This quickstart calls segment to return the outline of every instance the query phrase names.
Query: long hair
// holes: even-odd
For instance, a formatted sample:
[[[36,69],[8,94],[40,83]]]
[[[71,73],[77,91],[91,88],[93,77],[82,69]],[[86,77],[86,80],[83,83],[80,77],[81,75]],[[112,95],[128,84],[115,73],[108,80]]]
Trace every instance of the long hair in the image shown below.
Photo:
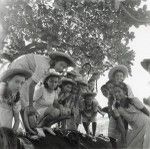
[[[10,98],[11,96],[11,92],[8,88],[8,83],[6,83],[6,86],[5,86],[3,94],[2,94],[4,99],[6,99],[6,100]],[[18,91],[17,93],[14,100],[14,104],[18,102],[20,99],[20,93]]]

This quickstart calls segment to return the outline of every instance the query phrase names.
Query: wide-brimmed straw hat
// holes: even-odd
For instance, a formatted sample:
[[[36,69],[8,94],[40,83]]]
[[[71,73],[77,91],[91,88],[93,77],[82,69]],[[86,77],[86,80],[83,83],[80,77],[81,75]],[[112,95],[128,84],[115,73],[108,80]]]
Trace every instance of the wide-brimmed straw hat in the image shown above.
[[[57,72],[56,71],[51,69],[50,71],[49,69],[49,71],[45,77],[44,76],[43,82],[45,82],[45,80],[49,77],[56,77],[60,78],[61,76],[61,74]]]
[[[97,94],[94,92],[86,92],[82,94],[82,97],[85,99],[90,96],[95,97]]]
[[[0,81],[4,81],[4,82],[8,80],[9,79],[13,78],[14,76],[19,75],[26,77],[24,78],[26,79],[30,78],[32,75],[30,72],[22,69],[9,69],[5,71],[0,77]]]
[[[141,63],[142,67],[147,71],[148,71],[148,66],[150,63],[150,59],[144,59]]]
[[[69,65],[67,66],[75,67],[76,65],[72,57],[65,53],[61,52],[50,52],[49,54],[50,58],[54,59],[61,58]]]
[[[116,66],[112,68],[111,69],[109,72],[108,76],[110,81],[111,80],[112,80],[114,76],[114,74],[116,71],[120,71],[124,74],[124,78],[128,77],[128,68],[124,65],[120,65]]]

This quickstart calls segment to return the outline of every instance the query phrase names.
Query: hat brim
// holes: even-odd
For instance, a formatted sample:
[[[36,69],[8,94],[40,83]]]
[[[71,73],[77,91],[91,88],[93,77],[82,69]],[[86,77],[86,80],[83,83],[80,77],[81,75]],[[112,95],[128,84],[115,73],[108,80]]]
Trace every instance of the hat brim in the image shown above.
[[[44,83],[46,79],[50,77],[56,77],[60,78],[61,76],[59,74],[55,73],[51,73],[47,74],[44,78],[43,81]]]
[[[89,84],[83,80],[76,80],[77,83],[82,85],[87,86]]]
[[[123,72],[124,76],[124,78],[128,77],[128,68],[126,66],[122,65],[119,65],[114,67],[109,71],[109,75],[108,73],[109,80],[112,80],[114,76],[114,74],[116,71],[120,71]]]
[[[68,54],[61,52],[53,52],[49,53],[50,58],[55,59],[55,58],[59,58],[59,57],[64,59],[64,61],[69,65],[67,66],[75,67],[76,65],[73,59],[74,58],[71,58]]]
[[[67,72],[67,75],[77,76],[78,75],[74,72],[70,71],[71,72]]]
[[[147,71],[148,71],[148,66],[150,63],[150,59],[144,59],[141,63],[142,67]]]
[[[76,85],[76,84],[73,80],[68,78],[65,78],[61,80],[61,82],[60,86],[64,84],[69,84]]]
[[[7,80],[12,78],[17,75],[24,76],[26,80],[27,79],[29,78],[33,75],[28,71],[20,69],[8,69],[10,70],[6,70],[2,75],[1,74],[0,81],[7,81]]]

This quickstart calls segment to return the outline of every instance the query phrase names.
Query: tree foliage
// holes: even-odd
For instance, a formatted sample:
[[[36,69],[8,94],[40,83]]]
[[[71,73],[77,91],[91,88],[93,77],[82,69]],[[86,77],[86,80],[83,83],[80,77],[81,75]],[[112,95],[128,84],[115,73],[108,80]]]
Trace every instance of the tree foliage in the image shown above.
[[[94,69],[104,72],[116,63],[121,64],[125,64],[130,70],[135,55],[134,51],[128,47],[128,43],[134,39],[134,32],[129,31],[132,26],[138,27],[141,25],[146,25],[150,22],[146,21],[150,18],[150,13],[147,9],[145,4],[142,8],[141,5],[142,0],[127,0],[120,2],[116,10],[116,0],[53,0],[6,0],[6,2],[1,5],[0,14],[1,22],[3,30],[3,36],[1,37],[1,55],[7,59],[12,60],[23,54],[32,53],[46,54],[52,50],[57,50],[67,52],[76,60],[78,64],[82,64],[86,62],[90,62]]]

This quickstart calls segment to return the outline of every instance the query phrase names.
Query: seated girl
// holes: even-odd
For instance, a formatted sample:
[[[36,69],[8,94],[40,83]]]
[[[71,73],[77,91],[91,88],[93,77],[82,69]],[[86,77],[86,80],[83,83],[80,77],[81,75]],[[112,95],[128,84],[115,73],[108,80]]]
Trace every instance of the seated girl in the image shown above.
[[[91,122],[92,124],[92,131],[93,131],[92,135],[95,136],[97,123],[96,122],[96,118],[98,110],[98,103],[96,99],[94,98],[96,95],[96,93],[90,92],[92,93],[88,92],[86,93],[85,93],[82,95],[84,99],[82,102],[81,106],[81,110],[82,118],[83,125],[87,134],[90,135],[90,133],[89,126]]]
[[[150,120],[149,113],[148,111],[140,101],[136,98],[131,98],[127,97],[125,91],[119,86],[115,86],[114,91],[114,95],[116,99],[116,101],[113,105],[113,111],[116,118],[117,124],[118,122],[118,127],[120,128],[122,140],[122,144],[129,149],[135,149],[139,148],[142,149],[146,149],[150,148]],[[124,126],[122,122],[121,116],[126,120],[131,127],[131,130],[128,131],[126,135],[126,132]]]
[[[59,109],[60,109],[61,116],[62,115],[71,115],[71,113],[73,117],[73,115],[72,111],[73,113],[74,102],[74,98],[72,98],[72,91],[73,85],[76,85],[74,81],[71,79],[67,78],[63,78],[61,81],[61,85],[60,86],[61,90],[59,94],[58,99],[54,101],[54,106]],[[72,121],[68,120],[64,120],[66,121],[62,122],[62,129],[71,129],[75,127],[75,123],[73,123],[71,124]]]
[[[48,115],[53,118],[54,117],[58,117],[60,115],[60,111],[56,108],[54,108],[53,103],[56,98],[58,98],[57,88],[59,81],[60,75],[56,72],[50,72],[43,80],[43,84],[42,84],[35,89],[34,96],[33,101],[34,99],[34,107],[37,111],[39,115],[39,116],[38,120],[34,113],[32,114],[33,113],[28,114],[26,111],[24,116],[28,124],[31,128],[33,130],[29,132],[32,134],[36,134],[35,131],[39,131],[37,133],[39,132],[39,136],[41,134],[43,137],[44,135],[43,130],[39,128],[35,130],[38,126],[38,122],[39,122],[47,115]],[[43,128],[53,134],[51,128],[45,127]],[[40,125],[39,127],[41,127]]]
[[[6,71],[1,75],[0,82],[1,80],[0,85],[0,127],[4,127],[13,128],[14,131],[18,131],[17,130],[19,126],[19,113],[21,109],[20,98],[20,94],[19,92],[26,79],[28,79],[32,75],[27,71],[19,69],[11,69]],[[12,127],[12,123],[14,117],[14,124]]]

